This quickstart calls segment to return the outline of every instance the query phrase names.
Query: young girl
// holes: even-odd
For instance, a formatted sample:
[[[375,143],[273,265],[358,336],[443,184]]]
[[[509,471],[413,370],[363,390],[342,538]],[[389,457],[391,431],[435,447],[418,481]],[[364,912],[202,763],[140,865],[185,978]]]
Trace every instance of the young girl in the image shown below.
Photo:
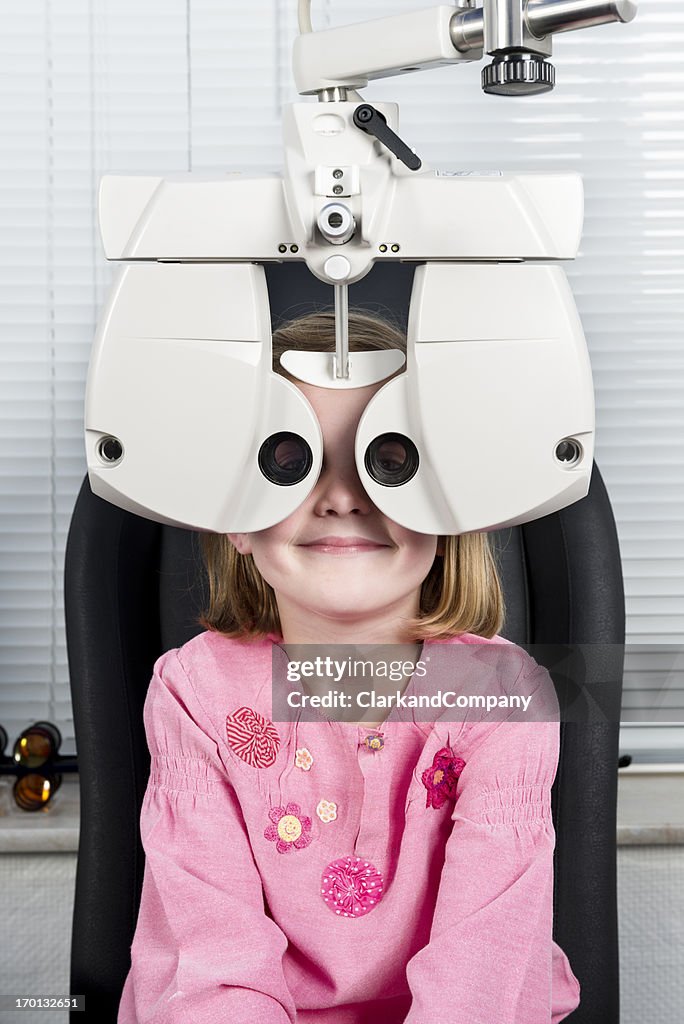
[[[210,587],[208,608],[200,621],[207,631],[157,659],[143,712],[152,766],[140,823],[146,863],[140,910],[117,1021],[131,1024],[557,1024],[579,1004],[579,986],[562,951],[552,940],[554,832],[549,799],[558,761],[559,725],[554,721],[450,721],[454,712],[419,722],[411,709],[371,710],[359,721],[340,721],[294,711],[295,721],[273,721],[272,656],[284,644],[401,645],[402,659],[430,664],[430,655],[504,654],[497,669],[530,694],[551,683],[545,668],[497,634],[503,620],[502,592],[487,534],[438,537],[413,532],[388,519],[370,502],[354,467],[354,436],[363,408],[384,383],[342,390],[315,387],[290,378],[310,401],[321,426],[325,450],[322,469],[312,493],[294,513],[273,527],[252,533],[201,536]],[[278,356],[288,348],[335,351],[334,315],[314,313],[274,332],[273,369],[283,373]],[[405,347],[403,335],[380,319],[353,312],[349,316],[350,351]]]

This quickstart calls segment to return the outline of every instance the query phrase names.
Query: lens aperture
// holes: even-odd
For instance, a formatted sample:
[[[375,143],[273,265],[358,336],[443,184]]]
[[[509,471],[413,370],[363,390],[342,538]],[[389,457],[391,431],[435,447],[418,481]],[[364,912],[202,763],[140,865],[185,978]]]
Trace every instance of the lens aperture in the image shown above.
[[[301,436],[291,432],[279,432],[266,439],[259,450],[258,463],[262,474],[273,483],[283,486],[289,486],[299,483],[306,478],[313,464],[313,458],[310,446]]]
[[[397,433],[385,433],[377,437],[367,447],[364,462],[366,470],[374,481],[384,486],[398,486],[406,483],[416,474],[419,463],[418,451],[414,443],[407,436]]]

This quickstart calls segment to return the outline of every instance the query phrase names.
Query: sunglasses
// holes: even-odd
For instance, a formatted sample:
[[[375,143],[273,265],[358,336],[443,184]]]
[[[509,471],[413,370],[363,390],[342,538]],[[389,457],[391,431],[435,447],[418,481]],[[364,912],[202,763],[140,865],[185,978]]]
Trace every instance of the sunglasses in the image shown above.
[[[15,802],[20,809],[27,811],[40,810],[48,805],[61,785],[63,772],[78,772],[78,764],[76,756],[62,756],[57,753],[62,742],[61,732],[54,724],[40,720],[23,731],[14,744],[12,757],[4,754],[8,739],[7,731],[0,724],[0,775],[17,775],[12,791]]]

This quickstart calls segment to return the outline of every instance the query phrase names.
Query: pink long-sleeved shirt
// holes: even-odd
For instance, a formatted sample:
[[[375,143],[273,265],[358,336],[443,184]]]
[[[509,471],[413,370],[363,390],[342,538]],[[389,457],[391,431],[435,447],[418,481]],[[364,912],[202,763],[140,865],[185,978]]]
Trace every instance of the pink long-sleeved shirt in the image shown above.
[[[557,1024],[579,1005],[579,987],[563,951],[552,941],[553,831],[549,798],[558,763],[559,721],[419,721],[412,709],[395,708],[381,727],[383,747],[366,744],[369,727],[335,720],[272,722],[272,652],[276,634],[260,642],[241,642],[207,631],[157,659],[143,712],[152,768],[139,822],[146,862],[140,910],[117,1024],[434,1024]],[[525,682],[526,693],[551,682],[546,671],[521,649],[505,640],[465,634],[446,641],[424,641],[422,661],[441,644],[508,645],[504,671]],[[451,770],[449,796],[435,784]]]

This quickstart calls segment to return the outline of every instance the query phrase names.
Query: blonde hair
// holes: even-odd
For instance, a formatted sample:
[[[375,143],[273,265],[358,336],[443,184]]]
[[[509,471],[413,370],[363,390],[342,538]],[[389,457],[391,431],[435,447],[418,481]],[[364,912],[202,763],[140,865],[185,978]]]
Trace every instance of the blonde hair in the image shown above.
[[[505,616],[503,594],[493,550],[487,533],[471,533],[444,537],[444,555],[436,555],[432,566],[421,587],[419,615],[406,623],[406,642],[447,638],[467,632],[490,639],[500,631]],[[197,620],[205,628],[232,638],[258,640],[274,632],[282,635],[275,593],[259,572],[251,554],[241,555],[225,534],[204,532],[199,535],[202,556],[207,570],[209,588],[208,603]],[[279,358],[287,349],[325,351],[335,351],[335,325],[334,312],[314,312],[284,323],[273,332],[273,371],[294,380],[280,365]],[[406,352],[406,340],[402,331],[388,320],[357,310],[349,309],[349,351],[398,348]]]

